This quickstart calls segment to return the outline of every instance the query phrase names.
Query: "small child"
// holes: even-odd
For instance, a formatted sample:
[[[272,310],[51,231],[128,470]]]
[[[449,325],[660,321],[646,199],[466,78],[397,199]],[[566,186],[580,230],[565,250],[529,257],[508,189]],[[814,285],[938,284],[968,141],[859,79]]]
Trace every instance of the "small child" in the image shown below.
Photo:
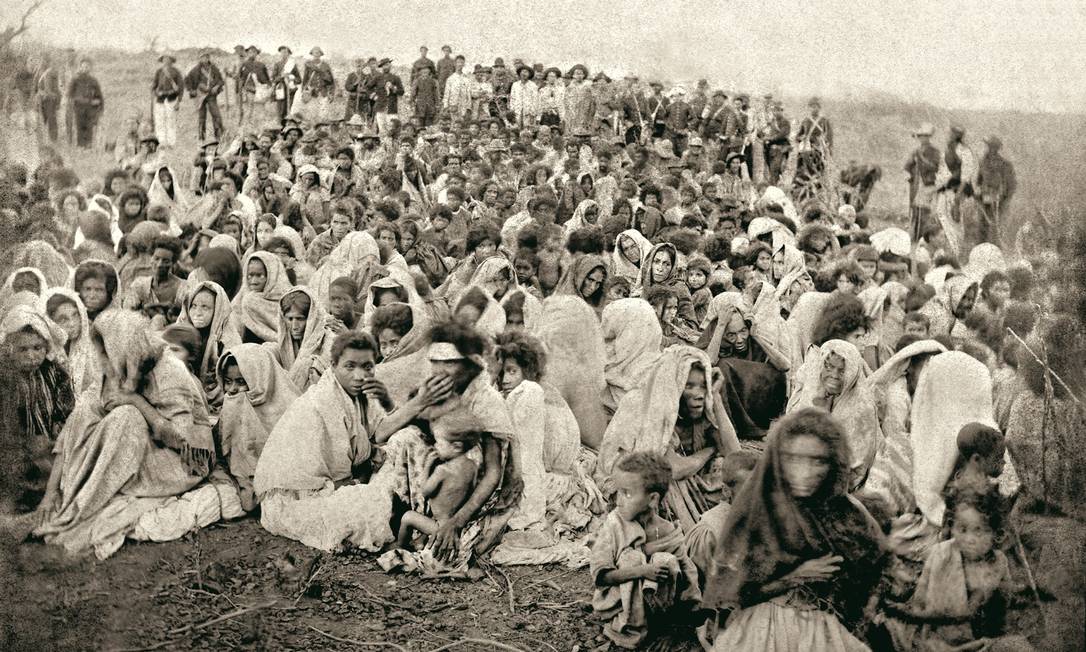
[[[723,459],[721,466],[721,477],[723,485],[722,499],[720,503],[703,514],[697,523],[686,536],[686,542],[691,559],[699,571],[699,584],[703,587],[716,551],[718,537],[724,530],[726,518],[730,510],[730,504],[758,462],[759,454],[754,451],[742,449],[730,454]]]
[[[622,299],[630,297],[632,291],[629,280],[619,275],[613,275],[608,278],[606,285],[606,298],[608,302],[613,302]]]
[[[686,272],[686,283],[691,295],[696,319],[699,324],[704,321],[709,304],[712,298],[712,294],[708,286],[708,280],[712,272],[712,266],[707,258],[699,255],[691,257],[688,261]]]
[[[690,603],[697,603],[702,599],[697,580],[697,569],[687,554],[685,541],[681,529],[659,516],[659,509],[672,478],[671,466],[663,455],[646,452],[634,452],[617,461],[612,482],[616,490],[616,508],[608,514],[596,536],[590,561],[590,568],[595,587],[592,602],[593,610],[606,621],[603,633],[618,646],[630,649],[637,648],[650,634],[650,620],[666,621],[694,610]]]
[[[994,428],[978,423],[968,423],[961,428],[957,436],[958,456],[954,471],[945,491],[954,498],[968,495],[984,495],[991,491],[1002,474],[1005,467],[1006,449],[1003,434]]]
[[[1016,592],[1011,578],[1007,557],[996,546],[1002,531],[1002,514],[997,493],[991,491],[985,494],[960,495],[957,501],[948,506],[948,524],[952,538],[937,544],[929,550],[916,590],[907,603],[885,602],[886,626],[897,650],[970,649],[1033,650],[1032,646],[1021,636],[1005,634],[1005,617],[1009,602]]]
[[[427,500],[429,516],[412,509],[403,515],[398,536],[398,546],[405,549],[417,531],[429,536],[436,532],[440,523],[452,517],[463,505],[474,488],[478,464],[466,454],[476,446],[480,432],[458,427],[459,421],[449,414],[447,418],[439,419],[431,424],[435,441],[432,452],[428,454],[424,464],[427,474],[421,492]]]
[[[926,339],[930,337],[930,320],[925,314],[915,311],[911,312],[907,312],[904,316],[903,323],[903,335],[914,335],[921,339]]]

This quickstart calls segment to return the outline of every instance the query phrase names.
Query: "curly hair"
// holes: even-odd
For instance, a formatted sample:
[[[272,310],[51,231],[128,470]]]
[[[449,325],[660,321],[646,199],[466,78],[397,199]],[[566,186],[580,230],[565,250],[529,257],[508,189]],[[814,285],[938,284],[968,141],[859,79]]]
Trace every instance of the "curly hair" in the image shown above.
[[[496,246],[501,243],[500,231],[491,223],[485,222],[483,223],[476,223],[469,228],[466,238],[466,253],[471,254],[475,252],[482,243],[488,240]]]
[[[475,328],[452,320],[436,324],[431,332],[430,339],[431,343],[449,343],[454,345],[461,354],[466,356],[483,355],[486,349],[486,339]]]
[[[358,331],[348,330],[337,335],[334,340],[331,349],[331,361],[333,366],[337,364],[345,350],[350,349],[364,351],[372,351],[376,357],[378,348],[376,343],[369,333]]]
[[[673,476],[670,464],[664,456],[658,453],[645,451],[638,451],[626,455],[619,459],[615,466],[615,470],[635,474],[640,478],[644,485],[646,493],[657,493],[661,499],[665,496]]]
[[[820,346],[828,341],[836,339],[845,339],[849,333],[861,328],[869,329],[869,319],[865,312],[863,304],[857,297],[849,294],[835,293],[825,307],[814,327],[812,340],[814,344]]]
[[[1005,530],[1005,520],[1000,498],[995,487],[983,493],[978,493],[971,491],[958,492],[953,490],[948,492],[946,498],[945,529],[950,530],[955,524],[959,509],[966,507],[974,509],[985,519],[986,523],[993,533],[997,544],[1001,540]]]
[[[114,268],[105,262],[91,260],[80,264],[75,271],[73,281],[73,285],[78,293],[81,289],[83,284],[89,279],[96,279],[102,281],[105,285],[107,293],[111,300],[118,288],[118,277]]]
[[[572,232],[567,243],[566,248],[571,254],[583,253],[588,254],[600,255],[604,253],[606,245],[606,237],[602,229],[598,226],[590,226],[578,229]]]
[[[407,304],[398,303],[378,307],[373,314],[371,332],[375,336],[385,329],[389,329],[401,336],[405,335],[413,328],[413,311]]]
[[[504,333],[498,336],[496,343],[496,356],[499,365],[503,365],[506,360],[512,360],[521,368],[524,378],[530,381],[538,381],[543,375],[546,364],[546,354],[542,343],[536,338],[520,332],[514,333]]]

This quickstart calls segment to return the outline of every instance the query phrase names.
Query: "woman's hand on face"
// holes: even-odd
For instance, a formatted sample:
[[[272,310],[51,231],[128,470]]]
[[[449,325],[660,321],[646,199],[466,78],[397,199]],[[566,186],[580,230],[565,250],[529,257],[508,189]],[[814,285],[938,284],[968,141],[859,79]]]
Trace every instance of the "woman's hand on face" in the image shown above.
[[[453,519],[449,519],[440,524],[438,528],[430,538],[429,546],[435,558],[440,561],[448,561],[455,557],[458,551],[458,544],[460,529],[458,525]]]
[[[789,574],[792,579],[799,584],[829,580],[834,574],[840,570],[840,564],[844,559],[836,555],[827,555],[822,557],[806,561]]]

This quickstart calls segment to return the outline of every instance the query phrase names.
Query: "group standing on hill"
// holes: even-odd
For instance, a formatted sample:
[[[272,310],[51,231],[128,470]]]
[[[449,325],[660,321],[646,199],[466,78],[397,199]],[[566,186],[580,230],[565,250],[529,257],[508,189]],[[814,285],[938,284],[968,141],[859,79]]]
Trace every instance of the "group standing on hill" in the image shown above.
[[[1016,184],[994,136],[981,160],[972,158],[960,127],[940,152],[925,124],[908,163],[912,231],[874,227],[861,211],[879,171],[837,166],[832,123],[815,97],[795,131],[772,95],[753,107],[747,95],[650,83],[516,61],[471,69],[447,46],[436,62],[422,49],[405,80],[391,70],[391,59],[360,59],[341,87],[319,48],[300,66],[285,45],[270,69],[250,46],[225,73],[204,53],[186,75],[167,54],[153,75],[154,129],[130,123],[104,179],[83,178],[54,155],[32,170],[7,160],[0,171],[0,211],[18,237],[4,244],[6,274],[0,297],[5,412],[3,518],[49,544],[106,559],[128,539],[164,542],[216,521],[253,516],[269,532],[320,550],[365,549],[386,569],[465,577],[475,563],[587,565],[593,582],[592,606],[610,642],[633,649],[676,630],[710,649],[1033,649],[1007,622],[1028,601],[1027,577],[1056,600],[1047,613],[1081,614],[1082,483],[1081,328],[1074,320],[1082,274],[1052,254],[1075,240],[1038,227],[1028,237],[1037,254],[1006,246],[1001,226]],[[189,165],[175,167],[176,117],[187,96],[196,100],[202,141]],[[216,99],[235,80],[241,129],[225,124]],[[72,82],[82,106],[102,108],[101,93],[86,70]],[[1082,632],[1053,627],[1040,649],[1075,649]]]

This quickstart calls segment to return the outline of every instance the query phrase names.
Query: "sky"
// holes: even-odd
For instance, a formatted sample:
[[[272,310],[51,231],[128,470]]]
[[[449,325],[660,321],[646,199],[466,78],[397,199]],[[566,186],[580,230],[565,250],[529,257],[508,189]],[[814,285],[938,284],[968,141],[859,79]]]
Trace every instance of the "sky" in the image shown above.
[[[708,78],[714,87],[745,91],[838,96],[886,93],[951,109],[1013,109],[1032,111],[1086,112],[1086,47],[1086,2],[1078,0],[819,0],[802,4],[791,0],[546,0],[426,2],[419,0],[258,0],[51,0],[33,17],[30,38],[79,49],[107,47],[137,51],[146,49],[156,36],[159,49],[212,45],[230,49],[236,44],[256,44],[266,52],[286,43],[298,54],[318,44],[329,54],[389,56],[405,64],[416,59],[419,45],[429,45],[433,57],[446,42],[468,58],[469,66],[498,56],[565,65],[583,61],[593,71],[602,69],[613,77],[627,71],[668,79]],[[12,24],[30,0],[7,0],[0,9],[0,25]]]

